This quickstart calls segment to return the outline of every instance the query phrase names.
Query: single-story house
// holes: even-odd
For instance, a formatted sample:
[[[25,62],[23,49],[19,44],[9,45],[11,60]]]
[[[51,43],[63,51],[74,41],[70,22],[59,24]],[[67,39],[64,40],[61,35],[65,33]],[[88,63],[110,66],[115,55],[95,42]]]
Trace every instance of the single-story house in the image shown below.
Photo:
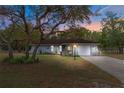
[[[52,40],[42,40],[40,43],[40,46],[37,51],[37,53],[41,54],[43,53],[54,54],[69,55],[87,55],[85,56],[92,55],[98,55],[99,53],[98,47],[98,43],[97,42],[89,41],[91,40],[77,39],[68,39],[58,40],[60,39],[54,40],[54,39]],[[35,42],[34,42],[31,47],[30,52],[31,54],[35,48],[38,43],[39,45],[39,43]]]

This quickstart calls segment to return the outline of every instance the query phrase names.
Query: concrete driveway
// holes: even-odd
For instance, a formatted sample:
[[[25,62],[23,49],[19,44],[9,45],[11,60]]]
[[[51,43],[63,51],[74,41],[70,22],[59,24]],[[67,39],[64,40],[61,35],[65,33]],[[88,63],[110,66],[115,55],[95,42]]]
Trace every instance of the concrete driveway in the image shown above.
[[[86,57],[82,56],[81,55],[82,58],[90,62],[103,70],[118,78],[123,84],[124,82],[124,60],[120,60],[115,58],[104,56],[84,56]]]

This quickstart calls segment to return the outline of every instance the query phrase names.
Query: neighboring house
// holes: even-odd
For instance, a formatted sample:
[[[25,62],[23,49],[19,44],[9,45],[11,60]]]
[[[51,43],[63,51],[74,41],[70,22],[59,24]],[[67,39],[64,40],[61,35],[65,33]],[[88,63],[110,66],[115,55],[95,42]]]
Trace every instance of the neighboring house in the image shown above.
[[[70,55],[87,55],[85,56],[90,55],[98,55],[99,53],[98,46],[97,48],[98,44],[99,43],[91,41],[82,39],[67,39],[65,40],[42,40],[41,44],[40,42],[40,47],[38,48],[37,53],[42,54],[42,53],[55,54]],[[30,52],[31,54],[38,43],[34,42],[31,47]]]

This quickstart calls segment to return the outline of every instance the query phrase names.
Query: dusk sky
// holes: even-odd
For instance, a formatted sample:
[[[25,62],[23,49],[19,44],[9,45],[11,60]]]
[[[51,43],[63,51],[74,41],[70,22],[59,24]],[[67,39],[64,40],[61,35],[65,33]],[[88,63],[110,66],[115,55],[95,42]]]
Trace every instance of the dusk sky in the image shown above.
[[[94,31],[92,30],[96,31],[100,31],[101,25],[100,23],[101,19],[105,17],[105,13],[108,11],[111,11],[118,14],[118,16],[122,17],[123,19],[124,15],[124,5],[111,5],[107,6],[103,5],[105,6],[101,5],[93,5],[91,8],[92,11],[95,12],[99,10],[99,12],[97,12],[101,15],[99,16],[92,16],[91,19],[91,24],[85,24],[87,23],[83,24],[83,25],[90,30]]]
[[[92,5],[91,8],[91,10],[93,13],[96,12],[101,15],[97,16],[92,16],[90,17],[91,23],[92,24],[87,24],[85,21],[85,24],[84,22],[82,26],[92,31],[100,31],[101,29],[101,22],[102,18],[106,17],[105,16],[105,13],[108,11],[112,11],[113,13],[117,13],[119,17],[124,18],[124,5]],[[60,26],[60,30],[63,30],[63,26]],[[28,12],[30,12],[30,11],[26,11],[28,15]]]

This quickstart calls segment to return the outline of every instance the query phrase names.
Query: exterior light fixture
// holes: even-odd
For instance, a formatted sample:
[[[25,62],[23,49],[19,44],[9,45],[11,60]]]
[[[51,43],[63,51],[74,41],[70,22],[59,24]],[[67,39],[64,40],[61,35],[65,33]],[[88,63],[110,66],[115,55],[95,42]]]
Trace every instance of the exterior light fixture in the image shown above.
[[[76,56],[77,46],[78,45],[74,44],[73,47],[74,59],[75,60],[76,60]]]
[[[77,45],[75,44],[72,46],[75,48],[77,48]]]

